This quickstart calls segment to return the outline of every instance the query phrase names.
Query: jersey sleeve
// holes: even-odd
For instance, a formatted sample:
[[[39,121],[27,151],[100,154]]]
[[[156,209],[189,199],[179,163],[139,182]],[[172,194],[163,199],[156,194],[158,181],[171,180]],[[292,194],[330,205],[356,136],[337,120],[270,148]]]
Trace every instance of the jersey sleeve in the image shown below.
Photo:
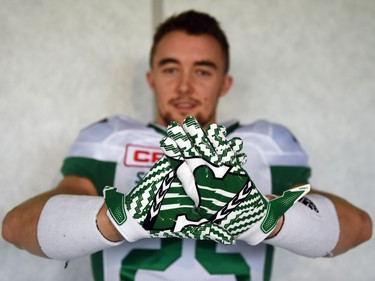
[[[117,147],[107,145],[107,141],[116,129],[115,120],[109,119],[105,119],[90,126],[82,130],[75,141],[71,146],[67,155],[64,160],[61,169],[62,176],[77,176],[89,179],[94,185],[97,190],[99,195],[102,195],[102,189],[107,185],[113,185],[113,180],[116,167],[116,162],[119,152]]]
[[[73,157],[75,156],[65,158],[61,170],[63,176],[76,176],[83,177],[88,179],[92,182],[94,186],[97,191],[98,195],[103,196],[103,190],[105,186],[114,186],[114,178],[116,167],[116,162],[107,162],[89,158],[81,157]]]
[[[251,124],[243,126],[236,130],[248,145],[248,152],[250,157],[254,157],[253,167],[249,167],[249,170],[253,169],[253,173],[261,185],[266,185],[266,179],[270,179],[271,191],[273,194],[280,195],[287,189],[296,185],[308,183],[311,174],[311,170],[308,161],[308,156],[290,130],[281,125],[269,122],[265,120],[259,120]],[[257,170],[260,171],[258,176]]]
[[[294,186],[308,183],[311,175],[311,169],[308,163],[308,156],[300,144],[290,130],[282,125],[269,123],[268,133],[275,143],[276,149],[267,153],[267,157],[269,162],[271,172],[273,191],[274,193],[279,195],[288,188]]]

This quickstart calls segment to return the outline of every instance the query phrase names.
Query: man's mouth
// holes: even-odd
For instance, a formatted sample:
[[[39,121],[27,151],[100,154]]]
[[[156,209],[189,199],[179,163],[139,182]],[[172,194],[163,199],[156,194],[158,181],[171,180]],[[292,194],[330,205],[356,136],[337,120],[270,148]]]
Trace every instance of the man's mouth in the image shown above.
[[[193,101],[173,101],[171,104],[176,108],[179,110],[190,110],[194,109],[197,105],[197,103]]]

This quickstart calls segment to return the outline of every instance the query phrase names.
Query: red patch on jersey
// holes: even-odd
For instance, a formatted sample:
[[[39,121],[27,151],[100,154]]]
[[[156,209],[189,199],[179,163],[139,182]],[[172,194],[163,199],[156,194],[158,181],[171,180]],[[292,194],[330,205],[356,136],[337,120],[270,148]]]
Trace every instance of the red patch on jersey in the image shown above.
[[[134,167],[150,167],[162,157],[163,153],[163,151],[158,147],[144,146],[132,144],[127,144],[126,147],[124,159],[124,164],[125,166]]]

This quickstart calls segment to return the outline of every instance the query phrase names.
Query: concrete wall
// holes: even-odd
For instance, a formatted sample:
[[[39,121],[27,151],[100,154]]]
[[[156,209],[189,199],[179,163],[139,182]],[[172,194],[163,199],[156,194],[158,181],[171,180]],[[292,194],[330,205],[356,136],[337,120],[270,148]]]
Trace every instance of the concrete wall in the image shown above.
[[[309,154],[313,172],[312,182],[314,186],[335,193],[368,211],[374,217],[375,212],[373,182],[375,174],[375,151],[373,147],[375,134],[375,2],[368,0],[318,0],[264,1],[218,0],[171,1],[161,1],[164,16],[190,8],[209,12],[220,20],[230,40],[232,60],[231,72],[235,78],[234,89],[220,104],[220,120],[235,118],[247,123],[260,118],[282,123],[291,129]],[[0,219],[15,205],[51,187],[64,155],[79,130],[83,127],[106,116],[119,113],[126,114],[146,122],[153,117],[152,97],[144,80],[153,25],[152,0],[125,1],[53,0],[0,0],[0,132],[1,174]],[[343,255],[332,259],[308,259],[291,254],[283,250],[276,250],[274,280],[374,280],[375,270],[371,262],[375,257],[375,243],[371,241]],[[73,262],[65,270],[63,263],[35,257],[0,240],[0,264],[1,280],[92,280],[87,257]]]

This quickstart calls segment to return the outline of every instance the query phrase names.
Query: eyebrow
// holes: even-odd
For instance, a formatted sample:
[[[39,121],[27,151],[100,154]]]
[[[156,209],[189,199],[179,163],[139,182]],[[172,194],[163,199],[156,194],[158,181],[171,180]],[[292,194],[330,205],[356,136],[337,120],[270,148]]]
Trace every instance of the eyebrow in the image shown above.
[[[178,65],[179,61],[177,59],[171,58],[163,58],[165,59],[161,59],[158,63],[158,67],[160,67],[169,63],[177,63]]]
[[[202,66],[206,66],[216,70],[217,69],[217,65],[213,62],[208,60],[200,60],[202,61],[198,61],[193,64],[195,65]]]
[[[209,60],[201,60],[194,62],[195,67],[196,66],[206,66],[216,70],[218,68],[216,64],[213,62]],[[174,63],[179,64],[181,63],[176,59],[172,58],[163,58],[165,59],[161,59],[158,63],[158,67],[160,67],[170,63]]]

